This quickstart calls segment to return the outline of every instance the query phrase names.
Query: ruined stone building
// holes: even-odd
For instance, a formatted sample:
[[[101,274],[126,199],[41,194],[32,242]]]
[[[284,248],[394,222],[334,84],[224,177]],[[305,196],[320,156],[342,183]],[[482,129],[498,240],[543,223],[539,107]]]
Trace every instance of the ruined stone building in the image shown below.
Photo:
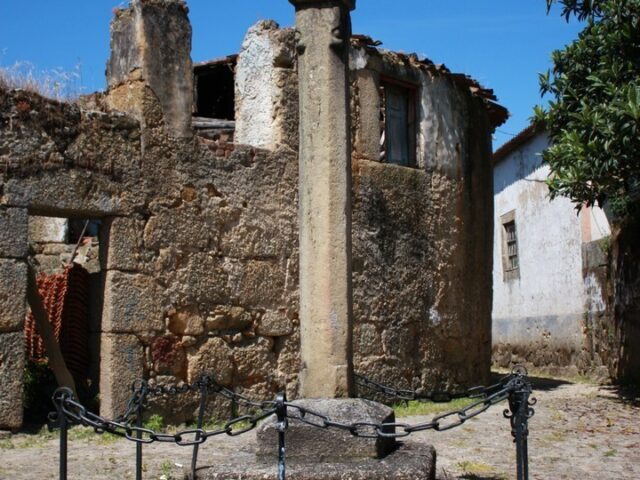
[[[299,371],[298,222],[298,126],[297,49],[295,32],[264,20],[250,29],[238,55],[193,66],[190,57],[191,30],[185,5],[180,1],[134,0],[131,7],[118,11],[113,21],[107,91],[70,103],[55,102],[23,90],[0,92],[0,428],[20,427],[25,350],[24,335],[27,258],[36,254],[42,269],[68,257],[72,240],[63,230],[90,218],[97,229],[81,254],[90,265],[90,382],[99,397],[101,415],[114,416],[122,411],[134,379],[143,377],[158,385],[189,382],[205,371],[213,371],[220,382],[252,398],[270,398],[284,388],[290,398],[296,397]],[[468,77],[411,55],[386,51],[367,36],[351,38],[350,71],[352,177],[353,355],[356,372],[400,387],[457,389],[488,380],[491,350],[492,183],[491,132],[508,116],[492,94]],[[189,419],[193,410],[172,411],[175,420]],[[212,408],[225,416],[230,406],[216,400]]]

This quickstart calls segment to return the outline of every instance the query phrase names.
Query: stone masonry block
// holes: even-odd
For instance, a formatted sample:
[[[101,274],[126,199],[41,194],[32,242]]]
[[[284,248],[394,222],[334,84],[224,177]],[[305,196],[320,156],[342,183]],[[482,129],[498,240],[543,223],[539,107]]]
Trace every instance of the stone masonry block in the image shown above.
[[[35,216],[31,215],[28,220],[28,237],[30,242],[47,243],[66,243],[69,227],[69,223],[68,219],[64,218],[40,216]]]
[[[436,452],[432,445],[404,442],[396,450],[382,460],[374,458],[345,459],[337,462],[320,461],[310,462],[287,458],[287,477],[300,480],[436,480]],[[233,458],[220,458],[209,466],[198,469],[198,478],[204,480],[236,480],[240,477],[244,480],[263,480],[267,478],[275,478],[275,458],[265,461],[249,452],[236,452]],[[270,444],[271,449],[276,452],[277,438],[274,434]]]
[[[286,274],[282,265],[276,262],[259,260],[252,260],[242,264],[235,265],[230,269],[229,282],[232,297],[237,298],[237,303],[250,307],[263,308],[273,308],[280,305],[284,296]]]
[[[214,255],[207,253],[190,254],[187,266],[178,273],[177,278],[182,290],[199,303],[210,302],[222,303],[228,298],[227,275],[220,259]]]
[[[107,221],[108,235],[106,266],[107,270],[139,271],[141,267],[142,260],[141,255],[143,247],[144,221],[132,218],[120,217],[113,217]]]
[[[27,267],[26,263],[20,261],[5,259],[0,259],[0,332],[8,332],[21,330],[23,325],[26,313],[26,296],[27,274]]]
[[[262,337],[254,337],[233,349],[233,357],[236,368],[236,373],[239,379],[245,383],[254,383],[258,380],[263,380],[268,378],[275,370],[277,366],[276,359],[273,349],[273,341]]]
[[[200,374],[214,374],[215,380],[224,385],[230,385],[233,377],[234,368],[232,355],[232,351],[225,341],[217,337],[209,338],[201,347],[192,349],[188,355],[188,381],[192,382],[197,379]]]
[[[23,414],[23,376],[25,365],[25,346],[23,332],[18,332],[0,334],[0,429],[17,429],[22,426]]]
[[[293,321],[287,317],[286,313],[281,311],[267,311],[262,317],[257,327],[256,332],[258,335],[277,337],[290,335],[293,331]]]
[[[161,301],[161,290],[152,277],[140,274],[132,274],[115,271],[108,271],[106,277],[103,321],[102,330],[109,333],[149,333],[162,330],[164,326],[164,311]]]
[[[142,345],[134,335],[122,334],[103,334],[101,342],[100,392],[101,396],[100,414],[108,418],[113,418],[124,413],[127,402],[131,395],[131,386],[136,379],[142,378],[144,371],[144,353]]]
[[[28,219],[27,210],[23,208],[0,208],[0,257],[17,257],[22,258],[27,256],[28,252]]]
[[[312,462],[322,462],[348,459],[352,461],[365,458],[382,458],[392,451],[396,445],[395,439],[382,437],[369,438],[353,437],[349,431],[337,429],[323,429],[312,426],[297,420],[302,414],[294,405],[287,409],[291,415],[287,432],[287,459],[295,460],[305,459]],[[364,422],[364,424],[393,423],[395,419],[394,410],[387,406],[366,399],[337,399],[311,399],[295,400],[293,404],[325,415],[335,422],[346,423]],[[273,446],[276,437],[276,422],[266,421],[257,430],[258,449],[256,454],[260,457],[273,457],[275,450]],[[387,434],[395,430],[391,427],[385,427]]]
[[[147,249],[156,250],[173,246],[190,250],[207,248],[210,243],[217,241],[217,230],[210,227],[215,222],[210,218],[204,218],[201,212],[194,206],[183,206],[183,207],[169,210],[165,209],[152,216],[148,221],[144,229],[144,244]]]
[[[188,19],[186,5],[183,1],[155,2],[137,0],[132,2],[128,8],[120,11],[111,25],[111,57],[107,64],[107,78],[109,86],[113,87],[132,79],[131,72],[138,70],[154,92],[162,107],[165,124],[169,132],[175,137],[190,137],[190,132],[193,97],[193,72],[190,54],[191,44],[191,26]]]

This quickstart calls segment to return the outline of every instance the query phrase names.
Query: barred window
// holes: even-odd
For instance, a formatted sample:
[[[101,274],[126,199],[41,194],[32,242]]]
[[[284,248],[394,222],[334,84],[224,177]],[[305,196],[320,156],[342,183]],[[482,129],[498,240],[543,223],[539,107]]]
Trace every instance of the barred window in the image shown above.
[[[502,257],[504,281],[516,279],[520,278],[519,271],[520,262],[519,258],[518,237],[515,216],[515,210],[501,216],[503,247]]]
[[[507,252],[508,268],[513,269],[518,268],[518,249],[516,231],[515,221],[505,223],[504,227],[506,236]]]

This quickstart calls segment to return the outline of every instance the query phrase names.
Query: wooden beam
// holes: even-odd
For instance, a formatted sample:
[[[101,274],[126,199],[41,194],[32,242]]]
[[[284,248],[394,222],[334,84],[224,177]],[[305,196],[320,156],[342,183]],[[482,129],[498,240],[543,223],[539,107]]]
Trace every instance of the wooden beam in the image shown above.
[[[67,387],[72,390],[76,399],[78,398],[74,380],[65,363],[59,344],[56,339],[46,310],[44,306],[37,287],[35,267],[28,261],[27,299],[33,315],[38,333],[43,340],[49,362],[49,366],[53,372],[59,387]]]

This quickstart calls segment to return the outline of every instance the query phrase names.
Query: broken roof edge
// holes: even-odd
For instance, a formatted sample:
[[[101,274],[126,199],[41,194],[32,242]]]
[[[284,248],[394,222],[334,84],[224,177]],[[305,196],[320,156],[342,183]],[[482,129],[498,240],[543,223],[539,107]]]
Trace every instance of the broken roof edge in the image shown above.
[[[193,64],[193,69],[200,68],[205,68],[210,66],[227,65],[234,65],[237,63],[238,55],[236,52],[236,54],[232,54],[225,56],[199,62]]]
[[[442,76],[448,78],[457,85],[468,89],[472,96],[476,97],[482,100],[488,113],[491,125],[494,129],[504,124],[510,115],[508,110],[497,102],[497,98],[494,93],[493,89],[485,88],[476,80],[470,76],[463,73],[458,73],[452,72],[443,64],[436,64],[428,58],[421,58],[415,53],[406,53],[378,48],[383,43],[367,35],[355,34],[351,38],[351,43],[352,47],[366,50],[369,53],[380,55],[393,55],[406,62],[412,63],[416,67],[426,71],[436,76]]]
[[[544,125],[532,123],[531,124],[518,133],[511,139],[496,150],[493,154],[493,165],[495,166],[501,162],[510,154],[536,136],[536,135],[545,131]]]
[[[483,102],[493,130],[506,122],[510,115],[508,109],[498,103],[493,89],[485,88],[476,80],[470,76],[463,73],[453,73],[443,64],[436,64],[428,58],[421,58],[415,53],[408,54],[379,48],[383,43],[367,35],[359,34],[353,34],[351,38],[351,47],[364,49],[369,53],[380,55],[395,55],[400,59],[410,63],[414,66],[437,76],[442,76],[448,78],[455,84],[468,90],[472,96],[478,98]],[[239,54],[231,54],[226,56],[200,62],[193,64],[194,70],[223,65],[236,66]],[[273,23],[272,28],[285,30],[275,22],[267,20],[262,22]]]

